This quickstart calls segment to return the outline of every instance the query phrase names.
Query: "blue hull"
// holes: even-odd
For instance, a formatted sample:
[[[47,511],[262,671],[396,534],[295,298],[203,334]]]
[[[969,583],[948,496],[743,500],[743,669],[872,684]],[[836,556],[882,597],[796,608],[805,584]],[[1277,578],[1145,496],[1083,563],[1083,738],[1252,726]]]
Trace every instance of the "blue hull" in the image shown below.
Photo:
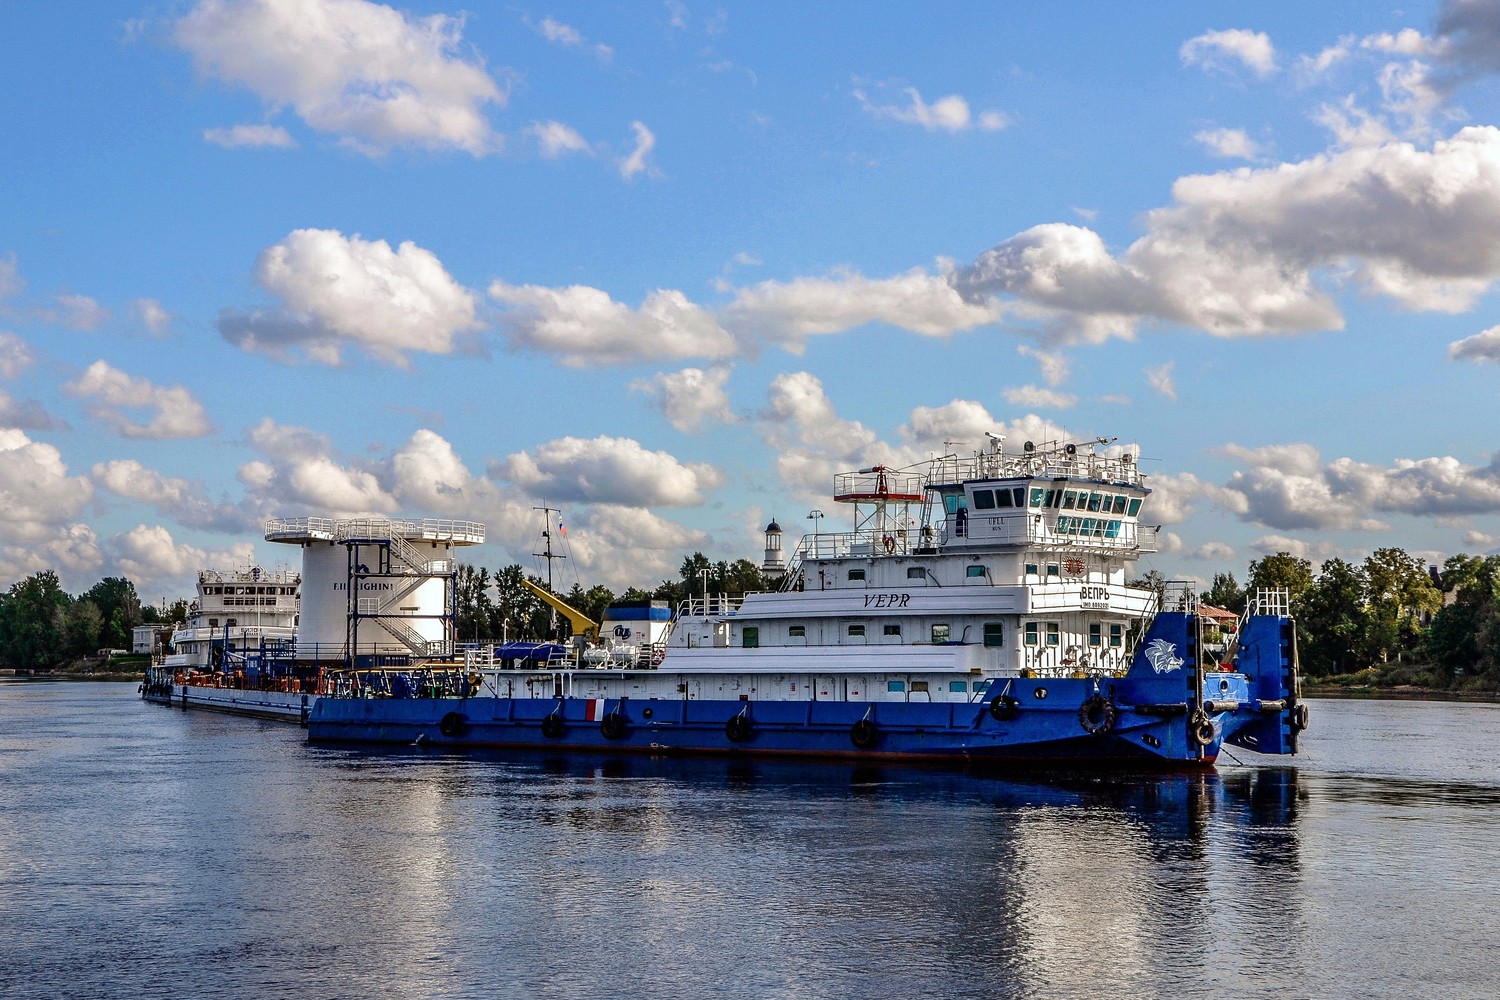
[[[1118,763],[1178,767],[1211,766],[1225,742],[1264,753],[1295,753],[1296,732],[1306,724],[1297,709],[1293,630],[1289,619],[1253,617],[1245,629],[1235,671],[1196,672],[1196,647],[1188,614],[1164,613],[1157,615],[1131,670],[1122,677],[1078,678],[999,677],[974,701],[701,700],[688,698],[320,697],[307,722],[309,742],[428,746],[453,749],[502,748],[891,759],[971,762],[1034,761]],[[1185,658],[1168,658],[1177,649]]]
[[[416,744],[439,748],[537,748],[594,751],[621,751],[977,761],[1014,759],[1076,761],[1168,762],[1191,765],[1211,765],[1218,752],[1218,738],[1202,748],[1190,739],[1185,711],[1153,704],[1151,715],[1120,705],[1107,731],[1089,732],[1079,713],[1095,692],[1092,681],[1016,679],[1008,692],[1019,704],[1003,722],[990,711],[990,699],[969,703],[758,702],[695,700],[453,698],[449,699],[320,699],[308,720],[308,739],[314,743]]]

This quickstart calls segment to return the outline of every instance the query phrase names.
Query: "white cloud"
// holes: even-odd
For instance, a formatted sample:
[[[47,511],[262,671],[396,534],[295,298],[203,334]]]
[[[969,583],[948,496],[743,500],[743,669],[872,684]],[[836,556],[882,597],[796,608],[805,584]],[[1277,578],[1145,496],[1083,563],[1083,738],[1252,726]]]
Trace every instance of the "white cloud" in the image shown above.
[[[901,92],[909,99],[906,105],[879,105],[872,102],[862,89],[853,90],[853,95],[867,111],[876,117],[919,126],[930,132],[939,130],[954,133],[964,131],[976,126],[984,131],[998,131],[1011,124],[1010,117],[996,110],[985,110],[975,118],[967,101],[960,95],[954,94],[943,97],[928,105],[915,87],[907,87]]]
[[[135,583],[143,598],[149,600],[149,595],[190,592],[200,571],[209,567],[245,567],[255,564],[255,550],[252,542],[239,542],[223,549],[208,550],[176,541],[164,526],[140,524],[134,528],[111,537],[108,544],[113,563],[119,574]]]
[[[240,467],[240,479],[253,490],[252,501],[278,516],[349,516],[396,513],[400,504],[383,486],[373,470],[342,464],[333,457],[329,439],[306,429],[279,424],[266,417],[249,432],[250,443],[267,458],[247,463]]]
[[[152,336],[161,337],[169,333],[173,316],[163,308],[158,300],[150,298],[138,298],[132,304],[132,312]]]
[[[1243,497],[1242,519],[1280,530],[1340,528],[1358,530],[1383,530],[1388,526],[1372,514],[1394,513],[1433,518],[1500,512],[1500,454],[1486,466],[1469,466],[1450,456],[1396,460],[1391,466],[1380,466],[1344,458],[1325,462],[1311,444],[1293,444],[1249,449],[1230,444],[1219,452],[1249,466],[1234,473],[1224,488]]]
[[[201,483],[194,483],[182,478],[165,476],[134,459],[121,459],[93,465],[91,479],[95,485],[118,496],[151,506],[162,515],[188,527],[231,533],[256,532],[263,518],[250,504],[236,505],[225,502],[215,503],[208,498]]]
[[[442,15],[410,16],[384,5],[358,0],[248,0],[238,3],[203,0],[175,25],[175,42],[191,54],[199,73],[249,89],[272,107],[290,107],[314,130],[334,134],[356,149],[372,154],[404,144],[432,149],[458,148],[477,156],[497,149],[498,140],[484,116],[485,105],[504,104],[506,96],[478,59],[461,59],[463,19]]]
[[[1284,552],[1296,558],[1306,559],[1315,565],[1341,554],[1338,546],[1330,542],[1311,542],[1282,535],[1272,534],[1258,538],[1250,544],[1251,549],[1263,555],[1271,555]]]
[[[35,354],[27,341],[12,333],[0,331],[0,378],[14,379],[29,369],[35,363]]]
[[[1004,389],[1002,394],[1007,402],[1014,406],[1059,409],[1070,408],[1078,403],[1076,395],[1061,392],[1056,390],[1029,385]]]
[[[1177,394],[1173,377],[1175,362],[1170,361],[1155,367],[1146,369],[1144,373],[1149,387],[1158,395],[1172,401],[1177,401]]]
[[[81,591],[99,579],[99,570],[106,560],[94,532],[87,524],[73,523],[55,527],[44,537],[39,537],[21,545],[9,545],[9,536],[0,532],[0,579],[16,580],[47,569],[57,572],[63,588],[73,592]]]
[[[666,520],[644,508],[602,504],[591,507],[581,518],[568,520],[571,556],[590,579],[619,590],[632,586],[648,587],[657,580],[675,578],[684,553],[707,549],[711,540],[707,534]]]
[[[0,390],[0,428],[9,428],[25,430],[50,430],[67,428],[66,423],[52,416],[35,399],[17,400],[4,390]]]
[[[1470,530],[1465,533],[1463,541],[1466,547],[1478,549],[1482,551],[1490,549],[1500,545],[1500,536],[1489,534],[1475,530]]]
[[[641,121],[633,121],[631,125],[635,139],[635,146],[631,153],[620,162],[620,173],[623,179],[630,180],[641,173],[652,177],[659,176],[659,171],[648,161],[656,142],[654,134]]]
[[[503,320],[512,345],[555,353],[562,364],[578,367],[649,360],[669,360],[695,357],[720,358],[734,354],[734,341],[711,314],[676,290],[657,290],[649,295],[637,311],[617,302],[601,290],[581,285],[555,289],[535,285],[515,286],[496,280],[489,288],[490,297],[508,307]]]
[[[1196,510],[1195,504],[1205,501],[1213,503],[1235,514],[1242,514],[1249,508],[1244,496],[1236,491],[1202,481],[1191,473],[1171,474],[1158,473],[1150,476],[1149,485],[1153,491],[1147,515],[1153,523],[1178,524],[1188,520]]]
[[[297,143],[286,129],[280,126],[265,124],[237,124],[229,128],[217,127],[203,130],[203,137],[206,142],[225,148],[295,148]]]
[[[1342,314],[1315,276],[1337,271],[1409,309],[1463,311],[1500,276],[1500,128],[1470,126],[1426,151],[1404,142],[1357,148],[1272,167],[1184,177],[1174,184],[1174,205],[1147,213],[1147,233],[1116,259],[1093,231],[1060,223],[1035,227],[986,252],[954,278],[970,302],[1008,294],[1034,310],[1048,338],[1064,342],[1133,335],[1137,324],[1148,319],[1187,324],[1220,336],[1255,335],[1342,327]]]
[[[566,47],[579,48],[592,51],[601,62],[609,62],[613,55],[613,50],[609,45],[589,43],[579,31],[571,26],[560,22],[548,15],[540,22],[532,25],[533,29],[548,41]]]
[[[575,129],[561,122],[556,121],[534,122],[526,131],[536,139],[540,153],[546,158],[553,159],[576,153],[592,153],[592,147]]]
[[[60,451],[53,445],[31,441],[22,430],[0,428],[0,509],[6,514],[0,521],[0,545],[41,543],[54,536],[72,520],[92,497],[93,489],[87,478],[68,476]]]
[[[90,296],[64,292],[53,296],[59,308],[51,318],[76,330],[95,331],[109,319],[109,312]]]
[[[695,433],[710,424],[734,423],[736,418],[724,389],[730,374],[729,368],[720,367],[711,369],[687,368],[677,372],[658,373],[647,379],[639,379],[631,383],[631,388],[645,393],[651,397],[671,425],[684,433]]]
[[[449,441],[431,430],[419,429],[391,459],[392,493],[403,505],[429,512],[464,518],[473,518],[482,512],[504,505],[496,489],[488,480],[472,475]]]
[[[1261,154],[1261,147],[1241,129],[1220,128],[1199,131],[1193,137],[1213,156],[1224,158],[1255,159]]]
[[[1024,357],[1028,357],[1038,362],[1042,378],[1049,386],[1056,387],[1067,379],[1069,371],[1069,362],[1067,356],[1060,352],[1048,351],[1025,344],[1019,344],[1016,352]]]
[[[1500,364],[1500,324],[1464,339],[1449,344],[1447,356],[1450,361],[1462,360]]]
[[[885,279],[871,279],[851,271],[820,278],[797,278],[787,282],[767,281],[740,290],[731,304],[722,311],[724,325],[747,343],[771,341],[797,350],[808,335],[842,332],[869,322],[884,322],[927,336],[943,336],[999,320],[1002,309],[990,301],[966,301],[944,273],[933,274],[922,268],[914,268],[904,273]]]
[[[602,436],[590,440],[566,437],[539,445],[534,451],[517,453],[491,466],[490,475],[501,477],[539,496],[557,500],[635,506],[695,506],[703,502],[705,493],[723,483],[723,475],[711,465],[681,462],[665,451],[649,451],[633,439]]]
[[[1210,31],[1183,42],[1178,54],[1185,65],[1193,65],[1212,70],[1228,70],[1235,61],[1246,66],[1262,79],[1275,74],[1277,67],[1274,47],[1266,34],[1245,29],[1231,29],[1219,31]]]
[[[369,241],[330,230],[300,229],[258,255],[255,280],[267,291],[283,300],[281,311],[223,314],[218,322],[221,335],[244,350],[260,350],[286,361],[292,348],[300,348],[310,359],[327,364],[340,364],[343,345],[356,345],[373,358],[400,366],[407,364],[406,352],[451,353],[460,347],[464,335],[478,328],[475,296],[451,277],[433,253],[407,240],[394,250],[383,240]]]
[[[1221,542],[1208,542],[1193,550],[1190,554],[1192,558],[1219,563],[1224,563],[1234,558],[1236,553],[1233,547]]]
[[[201,437],[212,433],[214,428],[203,407],[188,390],[180,386],[160,387],[143,377],[129,375],[98,359],[79,377],[63,387],[70,396],[89,400],[85,408],[90,417],[123,437],[161,440]],[[143,422],[130,417],[128,410],[147,410],[150,418]]]

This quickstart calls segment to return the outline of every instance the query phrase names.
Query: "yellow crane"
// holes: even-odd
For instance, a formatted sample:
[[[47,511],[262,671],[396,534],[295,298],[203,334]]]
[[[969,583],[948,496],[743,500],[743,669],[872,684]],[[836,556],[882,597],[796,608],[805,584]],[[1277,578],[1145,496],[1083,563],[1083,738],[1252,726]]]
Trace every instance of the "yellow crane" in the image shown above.
[[[590,618],[544,588],[523,577],[522,583],[541,600],[568,620],[574,636],[582,636],[590,642],[597,641],[599,625]]]

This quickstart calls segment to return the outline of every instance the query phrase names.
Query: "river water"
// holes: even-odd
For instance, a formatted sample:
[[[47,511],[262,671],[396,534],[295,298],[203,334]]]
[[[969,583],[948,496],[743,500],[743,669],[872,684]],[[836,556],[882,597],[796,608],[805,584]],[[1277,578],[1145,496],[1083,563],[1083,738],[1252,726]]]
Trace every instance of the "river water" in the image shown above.
[[[299,727],[143,705],[132,685],[0,682],[0,997],[504,997],[509,998],[1266,996],[1486,997],[1500,995],[1500,705],[1320,700],[1296,765],[1222,762],[1216,775],[1013,780],[902,767],[553,756],[465,757],[307,748]]]

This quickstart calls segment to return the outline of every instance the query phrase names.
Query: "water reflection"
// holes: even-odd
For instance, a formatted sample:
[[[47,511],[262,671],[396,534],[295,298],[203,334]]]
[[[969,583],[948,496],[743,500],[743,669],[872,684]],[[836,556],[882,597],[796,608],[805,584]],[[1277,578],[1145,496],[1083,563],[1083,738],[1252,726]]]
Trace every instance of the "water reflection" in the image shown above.
[[[1296,769],[1227,766],[1213,775],[980,775],[889,766],[635,757],[461,756],[308,749],[298,729],[143,706],[98,684],[0,698],[0,927],[8,928],[0,996],[60,996],[175,995],[533,997],[829,996],[1055,997],[1085,995],[1484,995],[1500,973],[1500,963],[1475,943],[1500,940],[1500,825],[1495,818],[1500,779],[1473,766],[1472,747],[1500,739],[1500,713],[1324,706]],[[1433,754],[1414,758],[1383,737],[1414,732]]]

